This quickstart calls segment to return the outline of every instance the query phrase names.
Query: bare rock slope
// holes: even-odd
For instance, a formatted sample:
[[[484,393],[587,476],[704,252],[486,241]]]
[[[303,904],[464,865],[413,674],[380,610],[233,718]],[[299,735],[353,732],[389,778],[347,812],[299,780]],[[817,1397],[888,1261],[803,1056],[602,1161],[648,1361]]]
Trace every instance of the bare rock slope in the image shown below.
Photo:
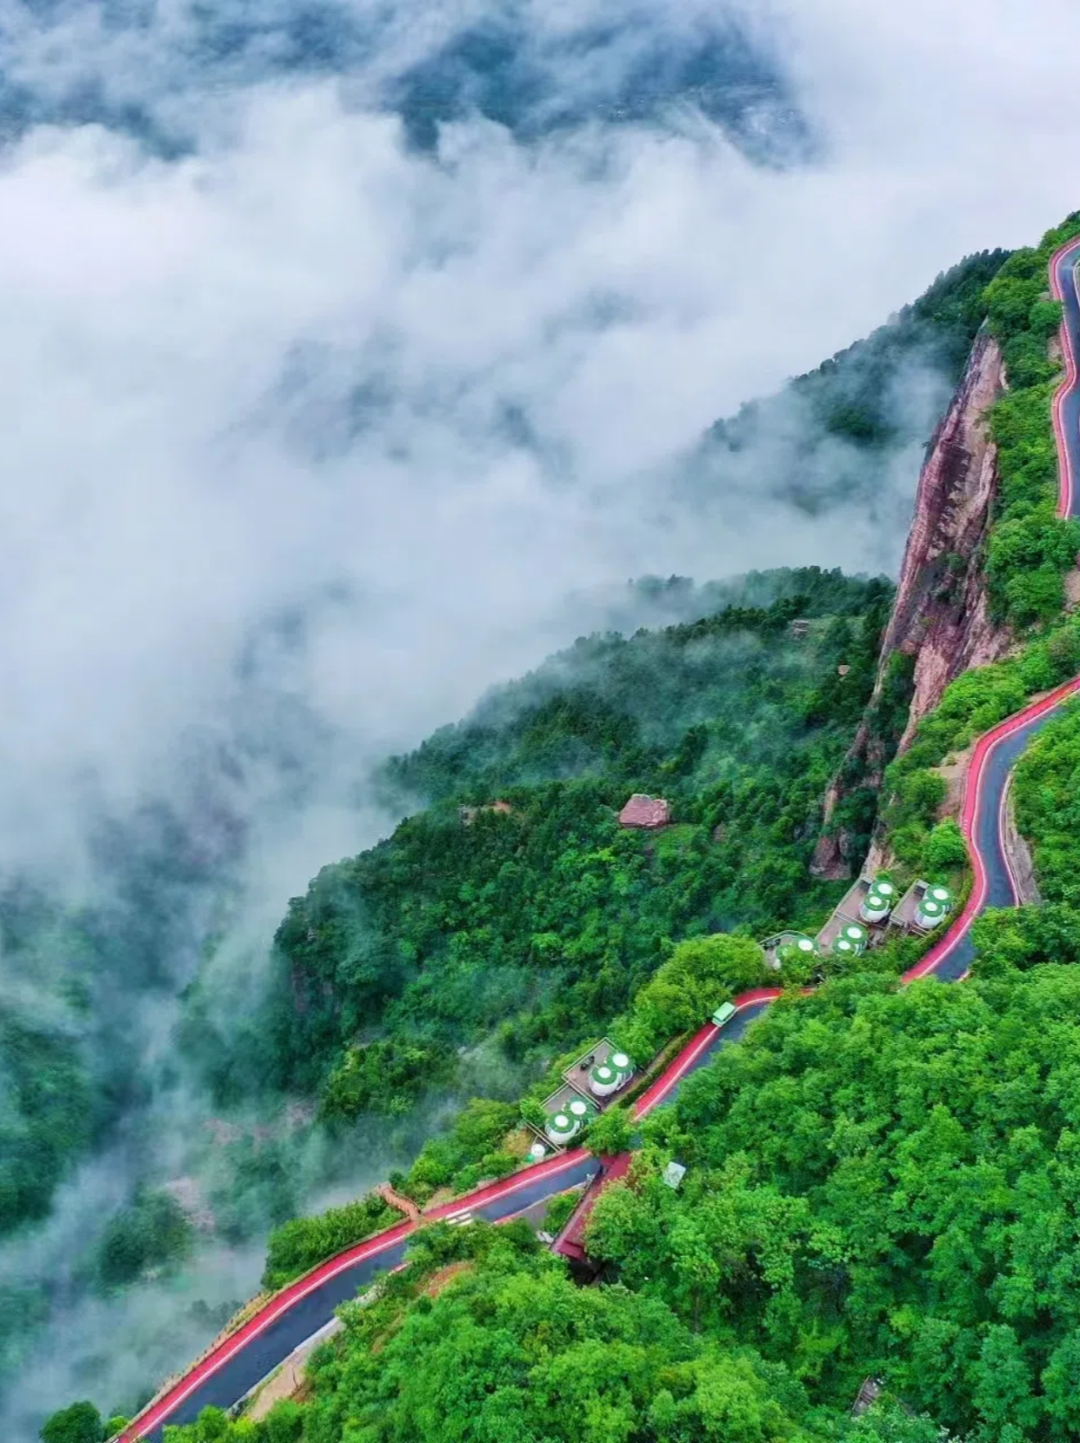
[[[836,878],[848,876],[856,859],[847,854],[845,832],[831,823],[845,792],[845,777],[860,776],[860,785],[880,785],[888,746],[875,724],[891,658],[897,652],[914,658],[913,696],[898,750],[908,747],[919,720],[937,705],[947,684],[967,669],[1000,659],[1009,649],[1008,629],[991,621],[981,561],[998,482],[996,449],[988,433],[984,415],[1005,386],[1001,354],[996,342],[985,329],[977,337],[962,381],[931,441],[919,479],[914,512],[892,615],[883,639],[874,694],[845,762],[826,797],[824,825],[811,868],[817,876]]]

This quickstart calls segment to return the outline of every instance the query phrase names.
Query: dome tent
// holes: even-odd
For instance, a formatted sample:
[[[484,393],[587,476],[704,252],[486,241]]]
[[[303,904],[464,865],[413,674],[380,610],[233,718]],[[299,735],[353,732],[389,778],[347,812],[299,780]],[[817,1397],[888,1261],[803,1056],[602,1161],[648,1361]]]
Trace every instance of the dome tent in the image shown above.
[[[843,923],[837,936],[834,940],[832,946],[832,951],[835,955],[853,957],[860,955],[866,948],[868,937],[867,929],[859,923],[847,921]]]
[[[594,1104],[588,1102],[582,1097],[575,1097],[568,1100],[566,1104],[547,1117],[544,1130],[549,1140],[556,1145],[564,1145],[578,1134],[582,1129],[596,1114],[597,1110]]]
[[[776,951],[776,956],[781,965],[795,961],[813,958],[819,956],[819,950],[813,938],[803,934],[796,934],[780,944]]]
[[[633,1074],[633,1066],[627,1053],[615,1049],[606,1061],[599,1063],[592,1068],[589,1075],[589,1087],[594,1096],[601,1098],[610,1096],[624,1086]]]
[[[953,902],[952,895],[948,888],[940,884],[929,884],[918,905],[914,917],[916,925],[925,930],[931,930],[942,922],[952,908]]]

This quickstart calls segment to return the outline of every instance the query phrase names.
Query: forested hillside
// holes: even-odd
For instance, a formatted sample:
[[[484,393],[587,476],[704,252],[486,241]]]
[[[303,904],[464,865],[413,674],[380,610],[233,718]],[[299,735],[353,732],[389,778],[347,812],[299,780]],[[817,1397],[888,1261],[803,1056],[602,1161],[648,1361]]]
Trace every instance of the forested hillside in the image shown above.
[[[128,826],[99,825],[92,852],[102,883],[85,903],[62,898],[48,878],[7,877],[0,893],[0,944],[12,976],[35,984],[12,987],[3,1002],[0,1229],[19,1233],[19,1262],[0,1293],[0,1376],[15,1377],[45,1326],[78,1301],[119,1298],[126,1288],[192,1287],[179,1320],[200,1337],[242,1294],[204,1300],[196,1269],[208,1246],[259,1239],[376,1156],[407,1165],[435,1126],[439,1150],[416,1164],[427,1180],[468,1178],[501,1138],[520,1095],[559,1053],[606,1025],[683,940],[721,926],[757,933],[784,922],[820,920],[837,889],[805,880],[824,787],[864,706],[888,588],[811,570],[764,573],[696,586],[684,578],[648,578],[608,597],[611,622],[627,634],[589,638],[382,770],[377,793],[406,823],[371,853],[327,868],[280,928],[270,1005],[257,1010],[261,967],[242,959],[225,993],[191,978],[228,932],[245,842],[225,781],[182,813],[152,798]],[[979,316],[973,297],[1004,253],[971,258],[872,338],[789,387],[806,424],[783,433],[800,444],[780,466],[796,504],[830,508],[853,476],[872,494],[880,465],[903,463],[909,492],[918,455],[902,447],[928,434]],[[125,1169],[108,1169],[111,1191],[65,1253],[63,1286],[26,1246],[81,1165],[92,1167],[123,1140]],[[618,828],[614,814],[635,789],[669,798],[675,825],[653,838]],[[865,839],[877,800],[859,778],[840,823]],[[160,1326],[146,1352],[145,1382],[175,1360],[176,1330]],[[451,1111],[473,1094],[486,1099],[446,1135],[421,1100],[436,1097]],[[913,373],[932,381],[918,417],[892,403]],[[903,712],[908,674],[901,668],[884,703],[884,734]],[[293,766],[293,716],[271,742]],[[226,772],[260,763],[262,738],[251,753],[223,758]],[[787,624],[797,613],[813,621],[809,637],[796,643]],[[745,482],[760,491],[776,479],[766,465]],[[803,445],[816,436],[845,447],[841,454]],[[145,1045],[168,1015],[169,1038]],[[177,1127],[184,1139],[180,1152],[163,1144]],[[480,809],[465,826],[459,807]],[[290,1090],[304,1105],[282,1106]]]
[[[732,606],[699,621],[654,633],[586,638],[526,679],[489,696],[470,719],[386,766],[382,786],[427,802],[372,851],[323,870],[305,897],[294,899],[277,936],[280,996],[257,1041],[259,1073],[283,1087],[320,1087],[324,1114],[350,1118],[369,1110],[401,1115],[426,1089],[454,1087],[458,1049],[493,1035],[507,1062],[532,1068],[617,1014],[681,937],[742,927],[758,934],[785,923],[815,924],[827,910],[837,888],[806,879],[825,786],[867,701],[890,586],[812,571],[776,579],[789,594],[767,607]],[[618,811],[635,791],[665,797],[674,823],[657,836],[619,826]],[[875,797],[866,795],[860,822],[868,831]],[[810,621],[809,635],[793,635],[794,618]]]
[[[835,982],[810,1001],[772,1009],[741,1047],[729,1049],[648,1126],[635,1186],[609,1189],[592,1216],[591,1245],[638,1295],[663,1298],[686,1323],[720,1340],[752,1346],[792,1369],[819,1401],[842,1410],[868,1374],[885,1373],[898,1396],[956,1436],[995,1440],[1072,1438],[1080,1424],[1077,1399],[1074,1077],[1080,1053],[1080,973],[1049,966],[1028,978],[1012,969],[958,988],[925,983],[896,993],[868,980]],[[657,1161],[672,1152],[690,1168],[678,1197],[657,1181]]]
[[[600,1443],[772,1443],[778,1439],[939,1443],[943,1436],[975,1443],[1066,1443],[1079,1429],[1075,1202],[1077,1181],[1075,1079],[1080,1062],[1080,973],[1059,965],[1025,973],[997,955],[988,972],[960,988],[926,982],[898,992],[887,978],[840,978],[812,997],[776,1004],[740,1046],[727,1049],[646,1124],[628,1181],[608,1187],[593,1212],[587,1235],[606,1287],[582,1291],[524,1228],[425,1229],[414,1245],[410,1269],[389,1281],[375,1306],[346,1308],[344,1341],[316,1357],[310,1403],[281,1405],[265,1423],[227,1423],[210,1411],[174,1443],[337,1443],[343,1438],[385,1443],[400,1439]],[[878,1403],[859,1419],[850,1405],[868,1376],[888,1380]],[[674,1156],[688,1169],[678,1192],[663,1183],[661,1169]]]
[[[897,990],[884,949],[805,996],[790,992],[633,1133],[618,1108],[604,1117],[597,1150],[635,1148],[629,1176],[603,1190],[585,1234],[604,1287],[576,1289],[522,1227],[426,1230],[372,1306],[343,1309],[344,1341],[314,1359],[310,1402],[282,1404],[264,1423],[228,1423],[210,1411],[176,1443],[442,1439],[651,1443],[837,1443],[1065,1443],[1080,1432],[1080,1314],[1077,1309],[1077,1079],[1080,1074],[1080,849],[1077,845],[1080,708],[1074,701],[1044,726],[1016,767],[1016,823],[1033,848],[1040,903],[984,914],[974,927],[976,963],[963,987],[926,980]],[[761,954],[746,940],[694,934],[812,923],[830,895],[798,875],[831,750],[867,689],[884,592],[822,580],[801,613],[816,618],[803,642],[790,636],[795,602],[724,611],[706,621],[624,641],[594,639],[486,701],[471,719],[388,766],[382,781],[430,803],[385,845],[389,851],[423,818],[445,830],[417,839],[411,860],[457,858],[454,891],[425,883],[424,912],[446,930],[476,926],[512,965],[551,967],[558,984],[532,1013],[544,1027],[502,1026],[499,1045],[521,1056],[575,1024],[613,1016],[618,984],[591,994],[569,968],[574,958],[602,977],[605,953],[573,948],[583,934],[602,941],[586,905],[558,916],[563,942],[554,955],[512,951],[503,915],[532,930],[552,872],[564,901],[583,877],[562,853],[495,847],[581,796],[610,815],[631,788],[669,797],[677,825],[654,840],[612,830],[601,840],[639,886],[633,918],[618,909],[625,891],[586,888],[619,923],[628,986],[619,1037],[641,1024],[646,1052],[693,1019],[676,1015],[678,998],[697,999],[710,968],[735,988],[760,981]],[[1075,524],[1054,522],[1048,412],[1057,363],[1042,359],[1057,313],[1039,289],[1055,231],[1038,251],[1019,253],[985,294],[1016,383],[991,420],[1002,446],[1002,489],[986,549],[993,601],[1016,641],[1008,660],[956,679],[885,776],[878,841],[905,874],[964,866],[961,832],[943,813],[947,770],[978,735],[1080,667],[1080,620],[1063,602],[1063,577],[1076,555]],[[359,1020],[341,999],[358,980],[359,941],[392,914],[361,858],[323,876],[278,933],[283,958],[324,1047]],[[382,1017],[397,1022],[444,962],[429,933],[396,924],[392,937],[418,940]],[[488,892],[468,870],[469,842],[487,828]],[[652,963],[639,918],[656,897],[663,938]],[[699,912],[692,881],[703,876],[713,909]],[[662,1176],[673,1158],[687,1169],[678,1188]],[[867,830],[878,800],[868,795],[856,824]],[[729,826],[742,843],[742,867],[727,847]],[[476,1104],[460,1133],[484,1121]],[[895,723],[905,710],[899,673]]]

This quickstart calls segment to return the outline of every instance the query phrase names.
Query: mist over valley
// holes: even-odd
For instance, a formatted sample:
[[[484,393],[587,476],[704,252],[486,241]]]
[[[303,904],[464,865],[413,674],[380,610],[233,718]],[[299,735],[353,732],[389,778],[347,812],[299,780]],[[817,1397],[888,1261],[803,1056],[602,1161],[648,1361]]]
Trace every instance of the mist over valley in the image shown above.
[[[867,704],[927,444],[963,372],[991,282],[1007,258],[1075,207],[1066,166],[1041,162],[1074,150],[1071,49],[1080,18],[1059,1],[960,3],[944,35],[927,0],[868,17],[845,0],[603,7],[592,4],[269,4],[9,0],[0,7],[0,455],[0,760],[0,1435],[20,1443],[73,1397],[128,1416],[260,1289],[269,1232],[294,1216],[348,1201],[394,1172],[423,1188],[472,1185],[472,1161],[420,1151],[475,1096],[508,1108],[593,1021],[622,1014],[682,934],[766,930],[833,902],[828,882],[804,884],[824,794]],[[652,788],[673,798],[679,824],[653,852],[614,823],[625,796]],[[865,795],[843,816],[867,846],[874,813]],[[513,817],[460,817],[505,796]],[[817,627],[807,647],[791,638],[795,611]],[[585,882],[563,873],[569,836]]]

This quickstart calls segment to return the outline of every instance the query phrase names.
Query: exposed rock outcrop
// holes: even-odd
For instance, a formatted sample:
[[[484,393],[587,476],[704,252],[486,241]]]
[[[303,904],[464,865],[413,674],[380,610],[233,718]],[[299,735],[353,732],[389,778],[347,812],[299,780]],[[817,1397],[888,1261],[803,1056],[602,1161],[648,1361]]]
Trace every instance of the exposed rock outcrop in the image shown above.
[[[982,552],[998,482],[996,449],[989,437],[984,415],[1005,387],[1000,349],[986,331],[977,338],[962,384],[936,434],[919,480],[914,518],[906,549],[894,610],[883,641],[879,676],[894,649],[915,655],[914,696],[899,750],[905,749],[919,720],[937,705],[948,682],[970,668],[1003,658],[1011,643],[1007,628],[990,620],[988,594],[982,570]]]
[[[998,480],[996,451],[983,416],[1005,388],[1002,359],[996,342],[984,328],[977,337],[963,379],[930,444],[918,483],[915,508],[892,614],[883,639],[874,693],[851,748],[825,799],[824,827],[812,863],[813,874],[828,878],[848,877],[856,860],[849,855],[848,837],[832,820],[854,778],[859,786],[879,786],[890,745],[879,729],[882,696],[895,652],[914,657],[913,694],[898,750],[905,750],[920,719],[937,705],[947,684],[967,669],[1001,659],[1010,647],[1009,631],[991,620],[982,564],[982,554]]]

